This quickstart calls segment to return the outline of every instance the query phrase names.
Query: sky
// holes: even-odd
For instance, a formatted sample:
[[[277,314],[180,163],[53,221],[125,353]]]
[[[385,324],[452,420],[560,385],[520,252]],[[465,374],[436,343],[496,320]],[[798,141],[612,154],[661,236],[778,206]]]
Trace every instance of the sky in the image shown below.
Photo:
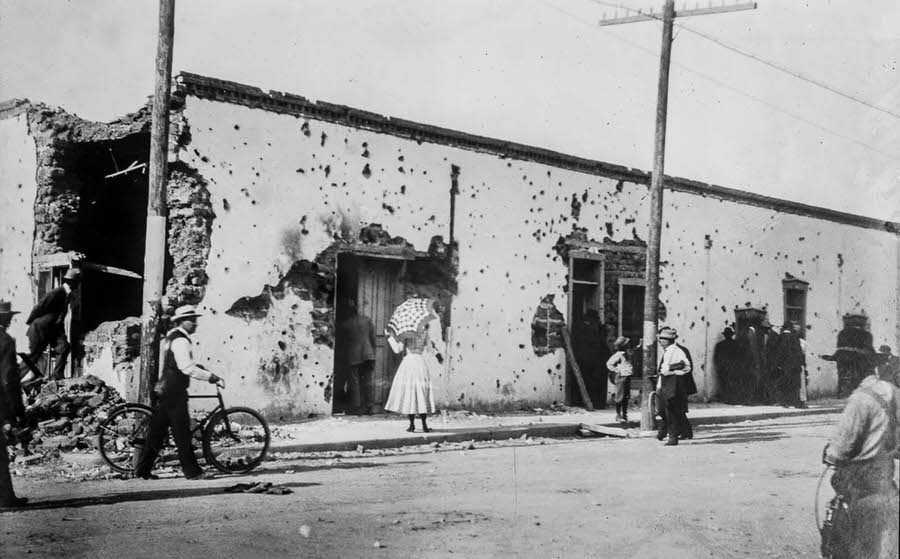
[[[656,21],[600,28],[598,20],[617,11],[610,4],[645,10],[663,6],[660,0],[177,0],[173,72],[187,71],[473,133],[651,171],[661,24]],[[883,219],[900,220],[900,3],[895,0],[871,0],[864,5],[848,0],[759,0],[757,10],[676,19],[669,98],[666,174]],[[157,0],[0,0],[0,100],[23,97],[63,108],[89,120],[110,120],[143,106],[153,89],[158,10]],[[728,49],[693,32],[697,30],[735,48],[863,101],[857,102]]]

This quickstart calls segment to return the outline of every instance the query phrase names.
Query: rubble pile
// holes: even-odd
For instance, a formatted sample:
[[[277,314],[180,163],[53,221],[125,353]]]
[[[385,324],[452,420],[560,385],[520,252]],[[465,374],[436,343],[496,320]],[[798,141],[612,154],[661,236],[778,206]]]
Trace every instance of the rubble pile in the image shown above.
[[[15,438],[17,459],[26,462],[37,461],[57,451],[68,451],[80,449],[93,450],[98,446],[97,428],[110,409],[124,401],[117,391],[98,378],[88,375],[87,377],[45,381],[36,393],[28,396],[26,400],[25,428],[18,430]]]

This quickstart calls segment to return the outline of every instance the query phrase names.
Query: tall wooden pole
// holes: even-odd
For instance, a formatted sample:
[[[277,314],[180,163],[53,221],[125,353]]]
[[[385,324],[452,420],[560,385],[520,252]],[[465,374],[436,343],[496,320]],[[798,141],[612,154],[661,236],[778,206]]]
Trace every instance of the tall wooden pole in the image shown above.
[[[137,394],[139,402],[150,403],[153,387],[158,377],[159,353],[159,327],[164,281],[164,273],[167,208],[166,194],[170,91],[174,29],[175,0],[159,0],[158,43],[155,72],[155,87],[152,110],[148,209],[145,247],[141,355],[141,364]]]
[[[643,336],[643,372],[641,430],[649,430],[653,428],[654,419],[649,404],[650,395],[655,389],[650,378],[657,374],[657,346],[656,342],[659,304],[659,270],[663,201],[663,187],[669,75],[675,9],[674,0],[667,0],[663,12],[663,25],[658,87],[658,92],[656,116],[654,164],[651,178],[649,228],[646,270],[646,278]]]

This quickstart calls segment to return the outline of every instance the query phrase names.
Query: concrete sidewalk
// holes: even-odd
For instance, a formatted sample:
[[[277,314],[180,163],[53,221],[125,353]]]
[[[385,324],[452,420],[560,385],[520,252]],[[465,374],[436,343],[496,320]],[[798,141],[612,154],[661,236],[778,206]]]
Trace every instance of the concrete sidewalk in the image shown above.
[[[273,441],[269,453],[297,453],[339,451],[352,451],[361,446],[367,449],[393,448],[434,443],[499,440],[527,437],[563,438],[576,436],[582,424],[600,425],[622,428],[615,420],[615,411],[608,409],[589,412],[579,408],[567,408],[563,411],[535,409],[529,412],[516,412],[492,414],[481,414],[463,411],[444,411],[428,418],[431,433],[422,433],[420,421],[416,420],[417,432],[407,433],[408,420],[397,415],[377,416],[335,416],[298,423],[272,426]],[[737,423],[745,421],[838,413],[843,409],[843,400],[824,400],[811,403],[807,409],[784,408],[776,406],[735,406],[720,404],[692,404],[689,418],[694,426],[717,424]],[[629,436],[640,436],[639,423],[639,412],[632,412],[634,420],[629,426]]]

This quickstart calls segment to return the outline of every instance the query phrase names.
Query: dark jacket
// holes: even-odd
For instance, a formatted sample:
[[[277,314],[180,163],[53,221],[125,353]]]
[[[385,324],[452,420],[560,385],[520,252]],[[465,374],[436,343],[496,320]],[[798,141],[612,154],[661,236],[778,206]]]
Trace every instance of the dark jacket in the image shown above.
[[[67,313],[68,305],[68,295],[64,287],[60,286],[46,293],[40,300],[32,310],[25,323],[30,326],[28,332],[30,338],[35,331],[45,335],[51,333],[57,332],[63,328],[64,320]]]
[[[163,359],[162,370],[159,381],[156,387],[156,393],[161,398],[187,398],[188,389],[190,384],[190,377],[182,372],[178,367],[173,353],[171,349],[171,342],[178,338],[189,338],[181,330],[173,329],[164,337],[165,349]]]
[[[362,315],[356,315],[349,318],[342,324],[347,341],[346,350],[349,365],[354,365],[375,359],[376,338],[374,325],[371,319]]]
[[[19,371],[16,361],[16,351],[15,340],[8,334],[4,328],[0,328],[0,424],[11,422],[24,414],[24,404],[22,400]],[[5,448],[0,448],[0,452],[5,452]]]

